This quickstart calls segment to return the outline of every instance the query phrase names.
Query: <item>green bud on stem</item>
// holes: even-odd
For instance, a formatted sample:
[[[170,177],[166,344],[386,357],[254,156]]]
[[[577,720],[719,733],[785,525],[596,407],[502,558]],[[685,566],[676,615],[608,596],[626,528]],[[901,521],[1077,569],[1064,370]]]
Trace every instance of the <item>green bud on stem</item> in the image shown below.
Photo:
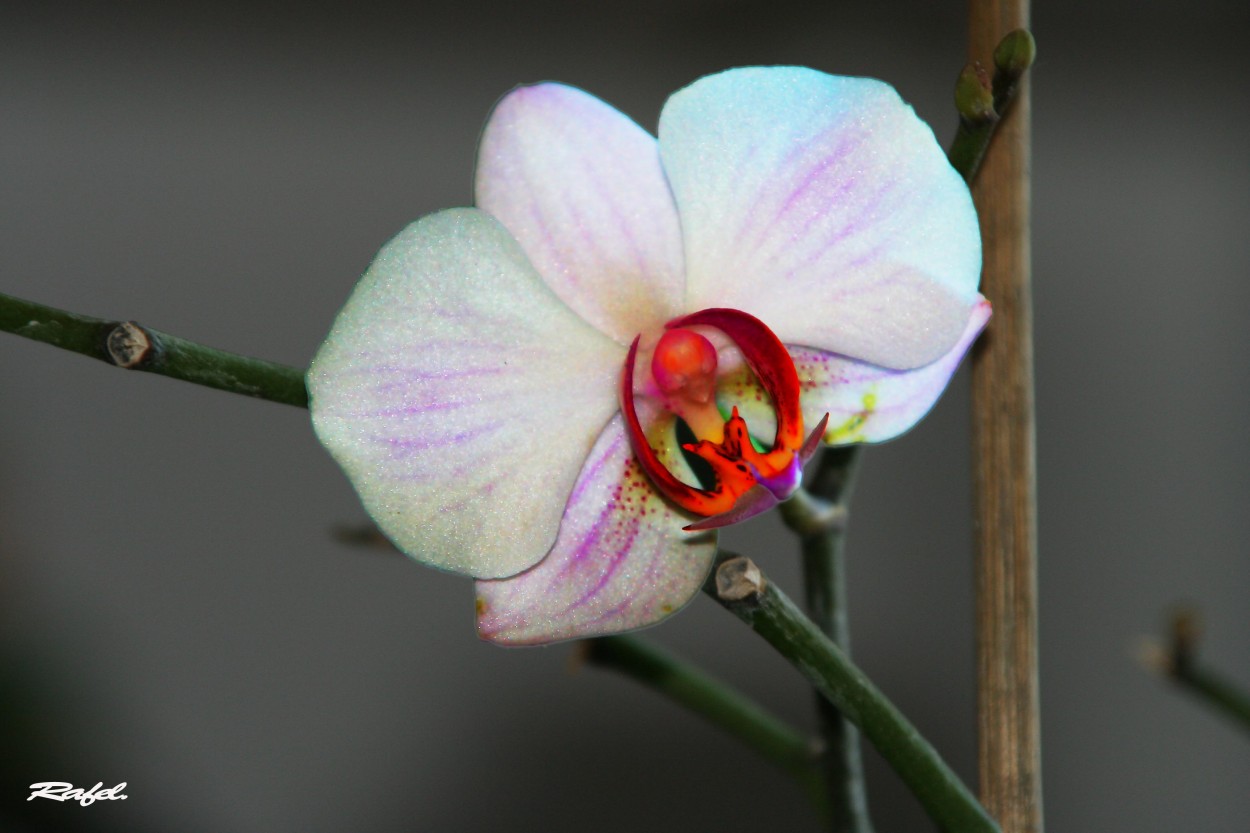
[[[996,121],[999,116],[995,110],[990,78],[980,63],[968,63],[960,74],[955,86],[955,104],[961,119],[970,125],[983,124]]]
[[[994,64],[998,71],[1015,79],[1023,75],[1032,65],[1036,56],[1036,43],[1031,33],[1023,29],[1017,29],[1005,36],[994,50]]]
[[[1036,56],[1036,43],[1031,33],[1023,29],[1018,29],[1011,32],[1000,41],[994,52],[995,73],[992,86],[994,105],[1000,116],[1005,114],[1006,109],[1014,95],[1016,86],[1024,74],[1032,65]]]

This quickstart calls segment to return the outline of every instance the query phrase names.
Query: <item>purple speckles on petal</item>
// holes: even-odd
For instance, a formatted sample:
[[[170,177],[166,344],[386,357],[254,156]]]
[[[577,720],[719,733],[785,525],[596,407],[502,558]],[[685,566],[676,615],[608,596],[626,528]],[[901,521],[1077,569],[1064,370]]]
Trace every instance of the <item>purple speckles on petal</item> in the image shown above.
[[[555,545],[545,560],[520,576],[498,581],[478,581],[479,633],[485,639],[504,644],[527,644],[622,631],[652,624],[685,604],[697,592],[707,574],[715,549],[714,538],[685,533],[680,528],[687,520],[659,497],[633,460],[619,415],[612,421],[597,442],[572,494]]]

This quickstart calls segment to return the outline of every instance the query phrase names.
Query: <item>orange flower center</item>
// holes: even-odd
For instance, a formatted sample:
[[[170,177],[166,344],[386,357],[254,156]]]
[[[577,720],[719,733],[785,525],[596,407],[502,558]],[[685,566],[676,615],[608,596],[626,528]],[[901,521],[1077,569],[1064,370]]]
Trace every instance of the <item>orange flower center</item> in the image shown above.
[[[789,353],[774,333],[758,319],[736,309],[708,309],[669,322],[654,350],[651,363],[652,377],[667,410],[686,421],[700,441],[683,447],[709,464],[717,482],[708,490],[684,483],[663,465],[643,434],[634,403],[634,373],[640,336],[635,338],[627,357],[621,383],[621,404],[632,448],[641,466],[658,489],[671,501],[706,520],[687,525],[686,530],[710,529],[746,519],[786,499],[799,487],[802,466],[814,452],[827,420],[827,415],[805,441],[798,376]],[[705,336],[687,327],[704,326],[720,330],[737,345],[745,361],[772,399],[778,427],[770,450],[756,451],[745,423],[735,407],[729,420],[723,420],[715,402],[717,360],[716,349]]]

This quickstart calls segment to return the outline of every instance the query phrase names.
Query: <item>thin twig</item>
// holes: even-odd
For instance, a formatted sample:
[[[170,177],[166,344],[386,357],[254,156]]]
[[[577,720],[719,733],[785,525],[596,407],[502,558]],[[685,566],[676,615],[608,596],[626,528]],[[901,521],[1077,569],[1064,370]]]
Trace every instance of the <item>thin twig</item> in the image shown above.
[[[724,551],[718,556],[717,569],[703,591],[757,632],[797,669],[812,685],[864,733],[912,791],[933,820],[946,833],[998,833],[999,828],[955,774],[916,729],[828,637],[746,559]],[[750,592],[743,594],[743,583],[751,585]]]
[[[82,354],[123,369],[153,373],[243,395],[306,408],[307,398],[303,371],[292,367],[229,353],[144,327],[132,321],[108,321],[61,310],[0,293],[0,330]]]
[[[815,750],[811,741],[738,691],[643,639],[632,636],[608,636],[584,641],[585,659],[591,664],[616,671],[652,688],[735,738],[794,777],[823,810],[825,800],[822,785],[816,765]]]
[[[1182,688],[1197,697],[1203,702],[1232,720],[1244,730],[1250,731],[1250,694],[1236,683],[1220,673],[1201,665],[1194,664],[1172,674],[1170,678]]]

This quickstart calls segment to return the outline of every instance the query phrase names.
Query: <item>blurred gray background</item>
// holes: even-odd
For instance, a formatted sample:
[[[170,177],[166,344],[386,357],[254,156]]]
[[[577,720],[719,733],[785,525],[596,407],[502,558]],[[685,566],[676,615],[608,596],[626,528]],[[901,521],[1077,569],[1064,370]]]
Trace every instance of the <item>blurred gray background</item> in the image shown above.
[[[305,412],[108,367],[12,336],[0,335],[0,819],[5,830],[252,831],[818,830],[798,789],[747,751],[633,682],[593,669],[570,672],[570,647],[506,651],[476,642],[470,583],[379,551],[343,546],[330,530],[365,518],[346,480],[314,441]],[[5,3],[0,33],[0,291],[103,317],[128,318],[211,345],[303,366],[376,248],[416,216],[469,201],[476,136],[493,102],[516,83],[555,78],[590,90],[652,129],[666,95],[703,74],[737,64],[791,63],[890,80],[945,140],[955,127],[949,92],[964,58],[964,4],[681,0],[410,3],[351,8],[307,3]],[[1250,685],[1250,443],[1250,237],[1249,103],[1243,82],[1248,16],[1244,3],[1039,2],[1035,3],[1034,163],[1042,690],[1046,812],[1050,830],[1241,833],[1250,827],[1250,745],[1246,737],[1136,666],[1132,650],[1178,600],[1198,604],[1206,617],[1205,657]],[[867,453],[850,540],[851,611],[857,660],[967,779],[975,779],[966,378],[962,374],[931,416],[906,438]],[[701,599],[650,636],[726,677],[797,725],[812,726],[810,695],[794,672],[723,611]],[[932,829],[914,801],[871,751],[869,790],[881,833]],[[771,517],[727,535],[797,593],[794,546]],[[34,780],[129,782],[128,800],[83,807],[23,801]]]

